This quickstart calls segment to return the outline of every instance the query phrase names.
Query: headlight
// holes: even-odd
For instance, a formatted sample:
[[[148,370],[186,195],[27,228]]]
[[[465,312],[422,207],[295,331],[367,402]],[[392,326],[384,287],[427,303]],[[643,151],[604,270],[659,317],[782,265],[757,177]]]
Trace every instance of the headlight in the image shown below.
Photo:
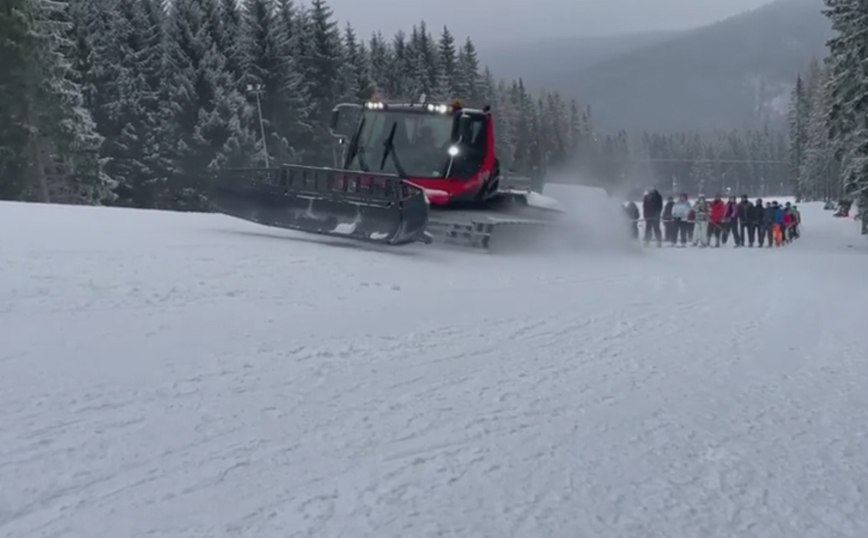
[[[459,152],[459,148],[456,146],[450,146],[448,150],[448,154],[452,157],[458,156]]]

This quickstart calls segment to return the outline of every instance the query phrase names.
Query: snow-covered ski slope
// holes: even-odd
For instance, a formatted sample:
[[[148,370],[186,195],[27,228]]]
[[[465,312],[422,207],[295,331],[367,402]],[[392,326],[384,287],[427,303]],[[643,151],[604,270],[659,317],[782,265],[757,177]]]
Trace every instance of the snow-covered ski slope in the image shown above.
[[[868,340],[862,307],[868,303],[868,248],[852,220],[835,219],[812,204],[803,206],[805,237],[784,249],[654,249],[629,253],[591,251],[557,256],[495,256],[426,247],[380,250],[259,227],[222,216],[0,203],[0,536],[8,538],[312,537],[821,538],[868,537]]]

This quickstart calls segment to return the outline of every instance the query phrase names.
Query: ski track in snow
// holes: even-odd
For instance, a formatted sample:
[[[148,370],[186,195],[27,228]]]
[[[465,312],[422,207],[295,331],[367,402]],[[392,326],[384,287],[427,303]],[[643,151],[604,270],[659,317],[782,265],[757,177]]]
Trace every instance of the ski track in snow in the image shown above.
[[[275,231],[217,216],[0,204],[0,487],[0,537],[397,537],[452,536],[471,537],[864,538],[868,533],[868,371],[865,330],[855,307],[868,299],[863,275],[868,248],[853,226],[806,205],[806,238],[782,250],[647,250],[640,256],[592,253],[544,258],[488,256],[423,247],[383,252]]]

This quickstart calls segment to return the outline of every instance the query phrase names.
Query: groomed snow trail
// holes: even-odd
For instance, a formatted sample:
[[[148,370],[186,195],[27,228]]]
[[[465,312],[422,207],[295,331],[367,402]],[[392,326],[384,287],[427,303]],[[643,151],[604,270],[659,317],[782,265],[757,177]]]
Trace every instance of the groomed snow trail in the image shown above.
[[[807,237],[783,250],[647,250],[638,255],[489,256],[423,247],[379,251],[253,226],[220,216],[0,203],[0,537],[349,537],[827,538],[868,536],[868,337],[859,305],[868,304],[864,274],[868,249],[852,221],[836,220],[814,206],[803,206]]]

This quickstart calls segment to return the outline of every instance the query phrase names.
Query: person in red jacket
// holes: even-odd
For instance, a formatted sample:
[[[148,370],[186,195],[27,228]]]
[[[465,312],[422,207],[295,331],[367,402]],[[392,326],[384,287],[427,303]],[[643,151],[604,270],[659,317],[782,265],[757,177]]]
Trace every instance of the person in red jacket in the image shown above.
[[[715,237],[715,244],[714,246],[719,248],[721,243],[721,235],[727,208],[726,204],[722,200],[720,194],[717,194],[709,206],[709,215],[708,238],[709,245],[711,237]]]
[[[783,216],[783,227],[784,233],[783,235],[785,244],[792,242],[793,236],[792,232],[793,230],[794,222],[792,213],[789,211],[789,207],[786,207]],[[791,205],[787,201],[787,206]]]

